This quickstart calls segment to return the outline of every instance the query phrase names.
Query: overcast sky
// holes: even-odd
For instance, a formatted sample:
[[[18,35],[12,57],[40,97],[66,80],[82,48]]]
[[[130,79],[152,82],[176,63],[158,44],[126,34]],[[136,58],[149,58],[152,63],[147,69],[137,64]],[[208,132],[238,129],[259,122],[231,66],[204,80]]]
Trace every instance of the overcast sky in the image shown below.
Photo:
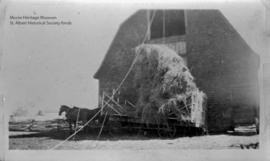
[[[114,37],[120,24],[128,17],[140,8],[162,7],[159,5],[128,5],[120,4],[116,5],[92,4],[81,3],[77,4],[69,4],[59,3],[52,5],[41,3],[32,4],[28,3],[10,3],[7,7],[4,44],[4,52],[2,60],[1,85],[1,92],[5,94],[6,98],[5,107],[12,111],[19,107],[24,107],[35,111],[41,109],[45,110],[57,111],[61,104],[81,106],[82,107],[93,108],[97,106],[98,96],[98,82],[93,77],[100,64]],[[212,7],[219,8],[225,16],[254,50],[261,55],[264,53],[263,34],[263,21],[264,15],[263,6],[259,3],[249,3],[241,4],[231,3],[200,6],[206,8]],[[65,26],[21,26],[17,25],[13,26],[9,25],[9,16],[55,16],[60,20],[71,21],[73,25]],[[181,8],[186,6],[182,4],[172,6]],[[193,4],[194,9],[199,7]]]

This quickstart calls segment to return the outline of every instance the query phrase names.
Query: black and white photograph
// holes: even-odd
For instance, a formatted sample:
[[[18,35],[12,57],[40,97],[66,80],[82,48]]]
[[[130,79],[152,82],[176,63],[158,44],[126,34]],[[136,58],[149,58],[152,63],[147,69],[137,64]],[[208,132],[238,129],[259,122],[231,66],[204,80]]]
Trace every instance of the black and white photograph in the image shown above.
[[[77,2],[20,2],[10,1],[4,8],[4,15],[1,20],[4,31],[1,59],[1,95],[3,95],[3,107],[6,120],[7,151],[51,150],[55,151],[66,150],[130,150],[134,151],[155,150],[233,150],[253,151],[260,149],[262,97],[262,68],[266,52],[265,25],[265,4],[255,0],[244,4],[233,2],[207,6],[187,6],[183,3],[165,6],[161,5],[122,3],[114,4]]]

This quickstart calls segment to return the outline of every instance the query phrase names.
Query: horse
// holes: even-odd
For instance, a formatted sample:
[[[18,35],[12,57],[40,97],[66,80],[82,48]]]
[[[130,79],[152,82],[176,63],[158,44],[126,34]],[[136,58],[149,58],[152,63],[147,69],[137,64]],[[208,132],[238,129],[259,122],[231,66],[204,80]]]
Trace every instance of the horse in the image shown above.
[[[99,112],[100,108],[93,109],[93,110],[85,108],[80,108],[75,106],[72,108],[68,106],[64,105],[61,105],[60,108],[59,113],[59,115],[60,117],[62,113],[65,112],[66,120],[69,124],[69,128],[71,133],[72,131],[72,123],[74,126],[74,130],[76,127],[76,123],[80,121],[84,124],[88,121],[98,112]],[[98,120],[100,113],[94,118],[94,120]]]

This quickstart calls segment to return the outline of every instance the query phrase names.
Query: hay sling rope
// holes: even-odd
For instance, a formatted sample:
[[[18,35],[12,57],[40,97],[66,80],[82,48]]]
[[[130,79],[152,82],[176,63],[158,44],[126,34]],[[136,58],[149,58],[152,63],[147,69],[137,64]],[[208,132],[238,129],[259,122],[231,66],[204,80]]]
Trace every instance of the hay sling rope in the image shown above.
[[[52,148],[48,150],[52,150],[58,147],[63,144],[75,135],[80,131],[88,124],[102,111],[100,110],[89,120],[80,128],[67,138],[63,141],[53,147],[54,148]]]
[[[121,87],[124,82],[132,70],[135,64],[139,54],[138,53],[140,52],[136,52],[135,58],[134,58],[132,63],[129,69],[120,83],[116,89],[115,92],[110,98],[104,106],[103,104],[103,107],[88,121],[80,128],[68,137],[62,142],[61,142],[49,150],[52,150],[58,147],[63,144],[67,141],[74,136],[86,126],[96,117],[98,113],[100,113],[103,108],[108,105],[113,98],[115,93],[117,93],[117,92]],[[155,11],[153,11],[153,15],[149,23],[148,24],[146,32],[143,40],[141,44],[144,44],[146,40],[148,37],[149,33],[149,29],[152,23],[155,16]]]

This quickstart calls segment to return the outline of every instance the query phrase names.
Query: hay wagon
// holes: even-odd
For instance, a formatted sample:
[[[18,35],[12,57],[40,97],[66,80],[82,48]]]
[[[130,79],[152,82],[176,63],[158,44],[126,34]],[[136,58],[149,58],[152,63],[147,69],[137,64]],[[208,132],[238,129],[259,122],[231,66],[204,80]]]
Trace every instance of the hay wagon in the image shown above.
[[[205,104],[198,98],[199,90],[191,94],[188,98],[186,104],[179,105],[178,111],[172,111],[166,115],[159,113],[159,119],[153,119],[147,122],[143,121],[141,117],[135,114],[136,112],[136,106],[130,102],[125,99],[124,104],[120,104],[118,99],[112,99],[104,92],[103,94],[101,107],[103,107],[101,110],[101,115],[105,116],[106,120],[107,120],[104,126],[112,135],[117,135],[123,132],[135,133],[150,134],[157,134],[161,137],[173,137],[177,134],[185,135],[189,135],[202,134],[207,132],[206,119],[206,115]],[[178,114],[175,113],[178,112]]]

